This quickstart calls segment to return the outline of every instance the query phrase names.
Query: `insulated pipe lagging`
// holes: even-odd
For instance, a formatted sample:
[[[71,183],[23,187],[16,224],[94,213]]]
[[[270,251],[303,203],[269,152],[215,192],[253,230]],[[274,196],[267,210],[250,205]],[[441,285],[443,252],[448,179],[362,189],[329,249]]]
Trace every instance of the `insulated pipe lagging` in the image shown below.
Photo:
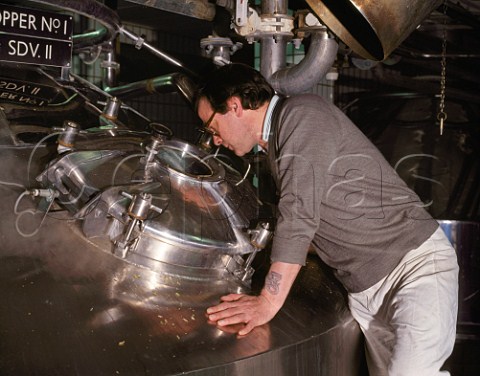
[[[322,79],[334,63],[338,49],[338,44],[334,39],[328,38],[327,32],[323,30],[318,32],[312,32],[311,37],[311,43],[308,51],[303,60],[299,63],[291,67],[282,69],[272,74],[268,79],[273,88],[280,94],[287,95],[292,95],[302,93],[308,91],[311,87]]]

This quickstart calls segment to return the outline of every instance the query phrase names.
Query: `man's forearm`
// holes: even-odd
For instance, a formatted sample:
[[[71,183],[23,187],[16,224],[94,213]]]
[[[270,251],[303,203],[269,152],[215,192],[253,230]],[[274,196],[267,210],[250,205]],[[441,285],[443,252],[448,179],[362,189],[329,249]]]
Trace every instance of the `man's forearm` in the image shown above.
[[[297,264],[292,264],[281,262],[274,262],[270,267],[270,269],[265,279],[265,283],[261,293],[272,305],[278,309],[280,309],[284,303],[294,281],[297,276],[300,269],[301,269],[301,265]]]

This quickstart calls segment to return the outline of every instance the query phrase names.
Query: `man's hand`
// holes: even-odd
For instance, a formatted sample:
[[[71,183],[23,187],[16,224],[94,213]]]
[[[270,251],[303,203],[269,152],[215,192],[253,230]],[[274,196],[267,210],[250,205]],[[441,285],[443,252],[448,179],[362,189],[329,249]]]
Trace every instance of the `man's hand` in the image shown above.
[[[242,336],[248,334],[254,327],[265,324],[271,320],[282,306],[276,307],[265,297],[261,295],[257,296],[253,296],[241,294],[231,294],[221,297],[221,303],[213,307],[207,309],[208,319],[220,326],[226,326],[238,324],[246,324],[238,331],[238,335]]]
[[[281,308],[302,265],[278,262],[274,262],[271,266],[265,280],[265,284],[259,296],[253,296],[241,294],[232,294],[221,297],[221,303],[207,309],[207,313],[209,320],[220,326],[224,326],[240,324],[246,325],[237,332],[242,336],[247,334],[255,327],[269,322]]]

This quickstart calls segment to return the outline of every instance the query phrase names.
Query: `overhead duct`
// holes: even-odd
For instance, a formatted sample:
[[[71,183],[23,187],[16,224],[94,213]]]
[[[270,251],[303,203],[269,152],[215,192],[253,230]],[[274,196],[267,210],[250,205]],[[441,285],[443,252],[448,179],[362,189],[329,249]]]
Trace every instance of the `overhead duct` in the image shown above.
[[[308,91],[313,85],[321,80],[331,67],[335,60],[338,48],[337,42],[333,39],[328,37],[327,29],[323,26],[316,26],[304,29],[309,31],[311,40],[308,51],[302,61],[297,64],[290,67],[285,67],[286,59],[286,44],[289,38],[284,35],[276,33],[271,33],[274,35],[265,34],[261,41],[261,71],[278,93],[286,95],[293,95]],[[262,11],[263,15],[275,15],[277,19],[287,19],[287,10],[288,6],[287,1],[277,0],[262,1]]]
[[[365,58],[373,60],[385,60],[394,49],[398,47],[433,10],[440,5],[441,0],[428,1],[416,0],[401,0],[397,1],[383,0],[306,0],[310,7],[329,28],[339,38],[356,53]]]
[[[316,31],[311,34],[311,42],[308,53],[304,57],[301,62],[291,67],[278,70],[269,78],[271,84],[277,92],[289,95],[299,94],[311,88],[313,83],[320,82],[331,67],[335,60],[338,48],[338,44],[334,39],[328,38],[327,32],[325,31]]]

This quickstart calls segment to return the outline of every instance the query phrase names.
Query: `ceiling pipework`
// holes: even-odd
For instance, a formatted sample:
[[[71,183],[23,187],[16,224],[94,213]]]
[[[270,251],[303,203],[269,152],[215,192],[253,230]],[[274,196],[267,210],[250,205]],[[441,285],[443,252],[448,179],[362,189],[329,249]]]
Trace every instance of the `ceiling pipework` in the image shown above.
[[[267,79],[279,94],[290,95],[308,91],[314,84],[320,81],[333,64],[336,57],[338,45],[334,39],[329,38],[326,28],[319,24],[301,32],[303,36],[311,34],[311,45],[304,59],[297,65],[286,68],[286,45],[291,42],[294,36],[294,18],[288,15],[288,0],[268,0],[261,3],[261,14],[259,15],[255,9],[249,7],[247,19],[238,16],[238,10],[233,19],[235,31],[240,35],[244,36],[248,42],[259,41],[261,45],[260,52],[260,71]],[[237,20],[242,20],[241,24]]]

